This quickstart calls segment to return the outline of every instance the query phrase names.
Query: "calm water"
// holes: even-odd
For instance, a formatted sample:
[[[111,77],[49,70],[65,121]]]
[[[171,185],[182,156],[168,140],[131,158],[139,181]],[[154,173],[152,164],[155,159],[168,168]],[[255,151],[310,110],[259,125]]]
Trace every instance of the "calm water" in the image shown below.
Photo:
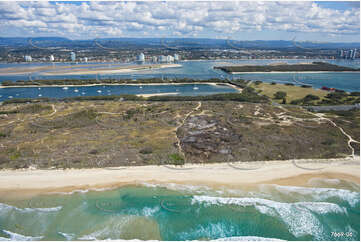
[[[42,195],[29,200],[15,201],[0,199],[0,240],[80,240],[111,239],[174,240],[247,239],[271,238],[287,240],[360,240],[360,199],[359,186],[348,182],[332,179],[313,179],[309,181],[312,187],[298,187],[271,185],[260,185],[252,190],[232,189],[214,189],[203,187],[170,184],[166,185],[142,184],[105,191],[81,191],[65,194]],[[336,238],[331,232],[345,232],[344,236]]]
[[[324,60],[218,60],[216,61],[184,61],[180,62],[182,67],[140,71],[135,74],[131,73],[127,74],[95,75],[68,75],[46,76],[41,72],[35,72],[30,75],[18,75],[8,76],[0,74],[0,81],[9,80],[15,81],[20,80],[53,79],[86,79],[93,78],[104,79],[108,78],[119,79],[129,78],[133,79],[152,78],[156,77],[161,78],[189,78],[201,80],[212,78],[238,78],[248,80],[259,80],[267,82],[277,82],[279,83],[292,82],[298,85],[303,84],[311,85],[316,88],[320,88],[323,86],[333,87],[347,91],[360,91],[360,73],[344,73],[340,72],[330,73],[265,73],[261,74],[257,73],[230,75],[218,70],[213,69],[214,66],[238,64],[267,64],[277,62],[300,63],[318,61],[326,61]],[[54,90],[51,88],[43,89],[47,92],[38,93],[35,89],[24,89],[19,93],[14,93],[12,89],[0,90],[1,100],[7,99],[9,96],[16,97],[15,95],[26,97],[35,97],[35,94],[50,97],[55,94],[60,96],[53,97],[60,97],[63,93],[58,90]],[[349,61],[351,60],[327,60],[327,62],[334,64],[357,68],[361,68],[359,60]],[[45,63],[31,64],[24,63],[22,64],[0,64],[0,68],[17,66],[21,67],[26,66],[30,66],[49,65]],[[87,95],[97,95],[91,87],[84,87],[82,91]],[[111,94],[123,94],[122,88],[116,88],[112,87]],[[120,65],[135,65],[132,64],[101,63],[106,66],[113,67]],[[180,92],[179,95],[194,95],[194,92]],[[155,92],[158,93],[167,92],[169,91],[161,88]],[[69,63],[56,63],[55,66],[60,66],[69,65]],[[138,93],[133,93],[134,90],[124,91],[130,94],[140,94]],[[66,92],[67,96],[74,96],[73,92]],[[144,93],[154,93],[154,89],[150,92],[141,92]],[[220,93],[214,90],[209,93]],[[206,95],[199,91],[199,95]],[[95,63],[88,63],[89,66]]]
[[[199,84],[183,84],[181,85],[110,85],[92,86],[70,87],[28,87],[6,88],[0,88],[0,101],[15,98],[34,98],[43,97],[58,98],[82,96],[100,96],[109,95],[132,94],[152,94],[171,93],[171,95],[191,96],[200,95],[207,95],[221,93],[234,93],[239,91],[229,86],[221,85]]]

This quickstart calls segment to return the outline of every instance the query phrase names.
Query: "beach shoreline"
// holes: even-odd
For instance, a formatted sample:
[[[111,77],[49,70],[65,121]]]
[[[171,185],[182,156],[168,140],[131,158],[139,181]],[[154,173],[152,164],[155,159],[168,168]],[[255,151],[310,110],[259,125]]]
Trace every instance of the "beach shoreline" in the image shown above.
[[[100,86],[118,86],[122,85],[139,86],[143,86],[150,85],[148,86],[157,85],[184,85],[203,84],[212,85],[216,86],[220,84],[223,85],[227,85],[235,88],[235,86],[231,84],[227,83],[205,82],[189,82],[175,83],[169,82],[171,83],[167,83],[161,82],[163,83],[101,83],[87,84],[75,85],[71,84],[57,85],[24,85],[6,86],[0,85],[0,88],[21,88],[32,87],[30,88],[39,87],[79,87]]]
[[[0,170],[0,195],[4,194],[17,196],[28,195],[34,195],[58,192],[71,192],[77,190],[88,190],[111,189],[127,185],[140,185],[145,183],[158,184],[170,184],[205,185],[211,187],[221,187],[225,186],[234,187],[245,187],[260,184],[271,184],[301,186],[306,186],[309,179],[314,178],[337,179],[347,180],[360,185],[360,161],[358,156],[356,159],[326,159],[274,161],[244,162],[238,163],[188,164],[182,167],[168,166],[136,166],[130,167],[53,170],[26,169],[16,170]]]
[[[80,67],[92,67],[96,66],[101,67],[106,67],[106,64],[101,64],[97,65],[77,65],[69,66],[49,67],[51,66],[43,67],[36,67],[25,69],[27,68],[20,69],[16,69],[16,71],[10,71],[13,69],[9,68],[0,69],[1,75],[7,76],[8,75],[19,75],[30,74],[34,72],[44,72],[41,74],[46,76],[61,75],[78,75],[99,74],[111,74],[124,73],[148,70],[154,70],[166,68],[173,68],[182,67],[182,64],[152,64],[148,65],[126,66],[119,66],[110,68],[90,70],[85,68],[81,69],[74,69]],[[46,72],[50,70],[55,72]]]

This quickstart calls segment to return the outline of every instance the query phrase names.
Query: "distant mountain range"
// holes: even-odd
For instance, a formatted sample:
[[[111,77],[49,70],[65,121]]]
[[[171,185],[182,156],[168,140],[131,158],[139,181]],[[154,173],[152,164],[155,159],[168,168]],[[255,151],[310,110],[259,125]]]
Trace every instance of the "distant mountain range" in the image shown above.
[[[0,47],[31,47],[47,48],[51,47],[58,48],[70,47],[70,46],[80,48],[102,46],[105,48],[150,48],[165,47],[171,49],[175,48],[178,49],[219,49],[285,49],[304,48],[305,50],[310,49],[349,49],[360,48],[360,43],[354,42],[356,43],[326,42],[322,43],[316,42],[303,42],[287,40],[266,40],[242,41],[222,39],[190,38],[108,38],[81,40],[72,40],[61,37],[42,37],[32,38],[10,37],[0,37]]]

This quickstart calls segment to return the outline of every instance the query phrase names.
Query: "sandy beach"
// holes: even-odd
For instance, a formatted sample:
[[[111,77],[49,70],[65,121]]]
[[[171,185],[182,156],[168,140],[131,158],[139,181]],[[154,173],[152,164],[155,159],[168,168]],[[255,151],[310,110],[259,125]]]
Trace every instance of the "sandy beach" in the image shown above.
[[[39,170],[35,169],[15,170],[4,170],[0,171],[0,194],[36,194],[52,192],[67,192],[75,190],[109,188],[117,187],[129,184],[152,183],[164,184],[169,183],[199,185],[206,185],[216,187],[225,185],[234,187],[268,183],[284,185],[292,185],[307,186],[308,179],[315,178],[340,179],[351,181],[360,185],[360,163],[359,156],[355,159],[304,160],[273,161],[232,163],[230,164],[225,163],[207,164],[192,164],[181,167],[169,166],[149,166],[106,168],[82,169],[52,170]]]
[[[152,94],[137,94],[136,96],[146,97],[157,96],[163,96],[172,95],[176,95],[180,93],[154,93]]]
[[[0,71],[1,75],[19,75],[30,74],[34,72],[42,72],[42,75],[50,76],[55,75],[76,75],[99,74],[112,74],[134,72],[139,71],[160,69],[165,68],[171,68],[180,67],[183,65],[177,64],[155,64],[145,65],[123,66],[114,66],[108,67],[104,64],[94,64],[92,65],[82,65],[60,66],[53,66],[35,67],[13,68],[1,68]],[[98,69],[90,69],[84,67],[103,67]],[[77,68],[79,67],[83,67],[85,68]]]

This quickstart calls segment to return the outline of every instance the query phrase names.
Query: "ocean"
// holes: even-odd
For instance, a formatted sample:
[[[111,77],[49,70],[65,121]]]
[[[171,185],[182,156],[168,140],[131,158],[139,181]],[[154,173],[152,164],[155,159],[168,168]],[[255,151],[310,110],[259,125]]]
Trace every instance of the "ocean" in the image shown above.
[[[181,241],[188,240],[292,240],[360,240],[360,189],[358,185],[344,180],[311,178],[307,187],[286,186],[267,184],[262,184],[252,187],[213,187],[172,184],[164,184],[144,183],[124,186],[116,189],[106,190],[79,190],[68,193],[56,193],[36,196],[25,200],[0,198],[0,240],[88,240],[125,239]]]
[[[326,61],[330,63],[349,67],[360,68],[360,60],[320,60],[298,59],[296,60],[215,60],[193,61],[180,61],[181,67],[147,70],[130,73],[98,75],[64,75],[48,76],[41,72],[34,72],[29,75],[0,75],[0,82],[5,81],[49,79],[108,79],[136,79],[159,78],[191,78],[197,80],[204,80],[212,78],[225,78],[251,80],[255,81],[258,80],[266,82],[291,83],[298,85],[304,84],[313,86],[315,88],[320,88],[323,86],[331,87],[348,91],[360,91],[360,72],[342,72],[314,73],[248,73],[231,75],[221,71],[213,69],[214,66],[241,64],[266,64],[279,62],[296,63],[309,63],[315,61]],[[13,98],[44,97],[62,97],[79,96],[102,95],[112,94],[117,95],[126,93],[131,94],[146,94],[171,92],[175,91],[180,95],[200,95],[213,94],[223,92],[231,92],[232,88],[225,90],[205,90],[205,92],[197,91],[188,92],[187,90],[183,91],[171,90],[170,92],[170,87],[153,90],[144,89],[139,92],[135,92],[128,87],[124,88],[122,87],[106,86],[106,93],[93,91],[94,87],[81,87],[81,91],[75,93],[71,91],[67,92],[63,92],[60,88],[55,87],[43,88],[40,93],[36,87],[23,89],[0,89],[0,101]],[[18,64],[10,63],[8,64],[0,64],[0,68],[13,67],[32,67],[49,65],[49,63],[26,63]],[[110,67],[119,66],[134,65],[134,63],[129,64],[115,63],[100,63]],[[60,66],[69,65],[69,63],[55,63],[54,66]],[[91,65],[95,63],[79,63],[79,65]]]

